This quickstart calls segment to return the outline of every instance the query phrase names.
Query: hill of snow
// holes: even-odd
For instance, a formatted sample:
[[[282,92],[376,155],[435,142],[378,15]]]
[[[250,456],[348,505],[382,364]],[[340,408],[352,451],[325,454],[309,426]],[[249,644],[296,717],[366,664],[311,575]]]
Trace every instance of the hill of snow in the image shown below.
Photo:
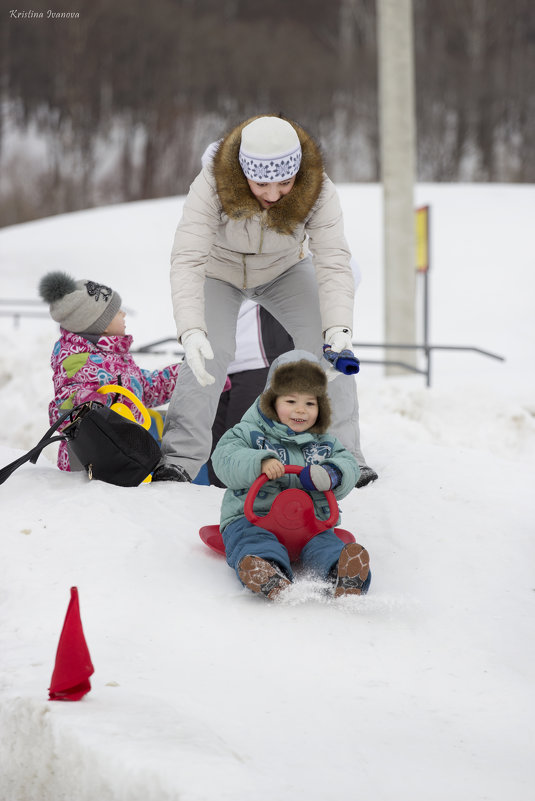
[[[381,366],[363,364],[358,380],[364,453],[381,478],[374,485],[355,491],[342,503],[343,523],[371,553],[373,578],[369,596],[333,601],[320,584],[303,575],[280,603],[268,604],[244,591],[223,559],[208,551],[197,536],[200,526],[218,521],[222,491],[214,487],[157,484],[128,489],[88,481],[84,475],[59,473],[52,451],[19,470],[0,489],[2,515],[0,605],[0,800],[5,801],[293,801],[367,797],[377,801],[532,801],[535,776],[531,746],[534,736],[534,533],[535,379],[533,186],[419,185],[416,202],[432,206],[431,339],[434,344],[477,346],[506,357],[504,363],[472,353],[442,352],[434,354],[432,389],[417,374],[385,379]],[[96,209],[0,230],[1,299],[35,299],[38,280],[48,269],[61,269],[117,287],[129,312],[128,328],[138,346],[174,334],[168,282],[168,257],[182,197]],[[58,328],[49,318],[0,319],[0,466],[34,445],[48,427],[47,408],[52,389],[49,357]],[[348,238],[364,277],[357,296],[355,336],[364,343],[382,341],[380,187],[348,185],[340,187]],[[95,669],[91,692],[79,703],[48,702],[48,688],[71,585],[79,588],[82,621]],[[161,366],[173,360],[172,353],[137,357],[141,366]]]

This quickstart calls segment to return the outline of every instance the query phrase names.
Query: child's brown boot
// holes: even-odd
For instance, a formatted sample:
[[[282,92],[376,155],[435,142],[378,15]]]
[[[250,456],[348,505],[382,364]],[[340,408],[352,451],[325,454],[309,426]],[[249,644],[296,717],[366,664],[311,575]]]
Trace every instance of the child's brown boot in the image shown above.
[[[337,576],[334,591],[334,596],[339,597],[352,594],[359,595],[366,591],[365,584],[369,574],[369,555],[365,548],[357,543],[353,542],[345,545],[341,552],[338,562]]]
[[[290,586],[290,580],[286,577],[278,566],[258,556],[247,555],[241,559],[238,568],[239,575],[245,586],[255,593],[260,593],[272,600],[283,590]]]

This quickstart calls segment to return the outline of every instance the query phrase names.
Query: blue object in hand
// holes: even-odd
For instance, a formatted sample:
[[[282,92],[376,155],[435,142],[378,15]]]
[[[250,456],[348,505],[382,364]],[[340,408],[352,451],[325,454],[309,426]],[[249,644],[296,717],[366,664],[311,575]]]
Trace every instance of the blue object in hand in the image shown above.
[[[329,345],[323,345],[323,354],[325,359],[330,362],[335,369],[345,375],[352,375],[358,373],[360,368],[360,362],[351,350],[344,350],[339,353],[332,350]]]
[[[310,492],[316,490],[325,492],[339,485],[341,481],[341,473],[339,469],[329,463],[325,463],[321,465],[309,465],[304,468],[299,475],[299,479],[304,489]]]

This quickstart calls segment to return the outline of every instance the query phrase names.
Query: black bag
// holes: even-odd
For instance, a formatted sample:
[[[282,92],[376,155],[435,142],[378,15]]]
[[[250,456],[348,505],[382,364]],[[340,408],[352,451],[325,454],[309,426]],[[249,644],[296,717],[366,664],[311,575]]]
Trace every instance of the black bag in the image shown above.
[[[131,487],[139,485],[155,468],[161,457],[161,451],[157,442],[147,430],[137,423],[129,420],[104,405],[91,401],[77,406],[62,415],[33,449],[15,461],[0,470],[0,485],[4,482],[15,470],[27,461],[35,464],[42,450],[52,442],[64,440],[68,441],[70,451],[74,454],[88,474],[90,479],[96,479],[119,486]],[[70,421],[61,433],[53,436],[54,433],[70,417]]]

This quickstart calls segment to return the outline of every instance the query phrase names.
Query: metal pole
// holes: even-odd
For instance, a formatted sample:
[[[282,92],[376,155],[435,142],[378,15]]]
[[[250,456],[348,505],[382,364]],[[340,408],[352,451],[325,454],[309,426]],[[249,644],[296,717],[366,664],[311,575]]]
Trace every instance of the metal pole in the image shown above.
[[[428,281],[429,271],[427,270],[424,274],[424,319],[423,323],[424,327],[424,343],[427,366],[426,373],[426,386],[431,387],[431,350],[429,346],[429,292]]]
[[[392,342],[416,342],[416,325],[415,298],[416,292],[413,189],[415,169],[415,134],[412,0],[378,0],[379,99],[381,155],[381,177],[383,188],[384,274],[385,339]],[[398,374],[401,369],[387,366],[387,374]],[[410,359],[416,366],[416,354],[411,354]]]
[[[431,365],[432,351],[429,345],[430,328],[429,317],[430,313],[429,302],[429,275],[431,264],[431,208],[427,206],[427,213],[426,217],[427,227],[427,268],[425,272],[425,304],[424,333],[427,358],[427,387],[431,387]]]

